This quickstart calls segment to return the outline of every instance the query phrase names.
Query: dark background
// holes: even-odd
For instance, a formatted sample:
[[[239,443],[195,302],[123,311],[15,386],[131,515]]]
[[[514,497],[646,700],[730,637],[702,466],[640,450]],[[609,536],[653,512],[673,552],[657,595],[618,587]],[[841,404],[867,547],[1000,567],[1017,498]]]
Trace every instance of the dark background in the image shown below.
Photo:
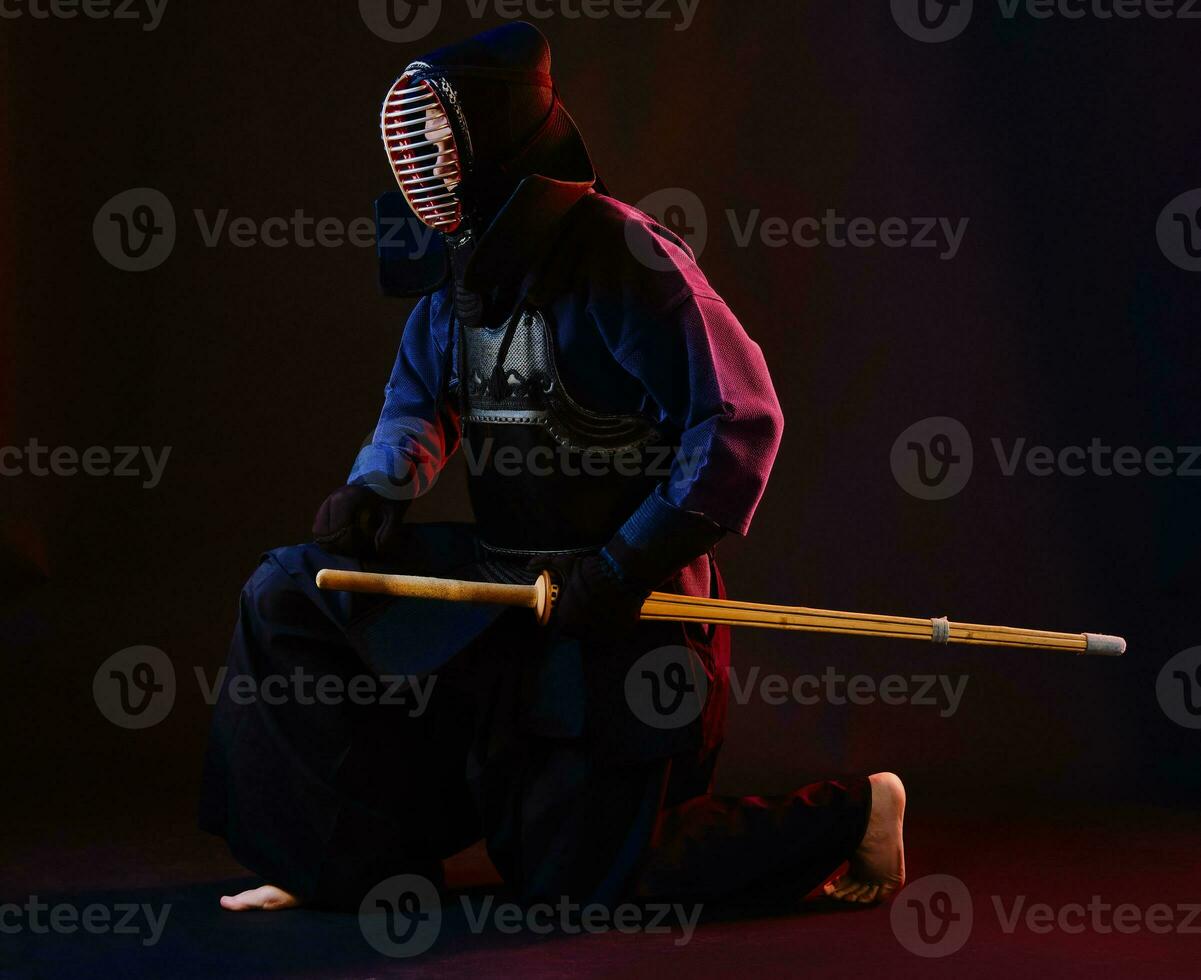
[[[733,706],[721,788],[779,791],[813,776],[894,769],[906,777],[913,801],[966,796],[1194,805],[1201,796],[1200,733],[1175,726],[1159,708],[1154,680],[1167,658],[1201,641],[1198,479],[1001,476],[988,440],[1051,445],[1176,446],[1201,444],[1198,384],[1201,276],[1170,265],[1157,244],[1154,225],[1165,203],[1201,183],[1197,71],[1201,23],[1176,20],[1006,20],[984,2],[963,37],[922,45],[899,31],[886,3],[702,0],[689,31],[660,20],[542,20],[555,52],[558,83],[613,194],[633,203],[663,187],[687,187],[706,204],[711,234],[701,265],[766,353],[788,423],[783,448],[750,536],[721,547],[731,596],[1128,636],[1124,660],[777,634],[738,635],[734,663],[744,672],[971,675],[957,715],[915,706]],[[0,478],[4,592],[0,620],[6,698],[4,837],[11,843],[118,840],[191,819],[209,713],[193,671],[221,666],[241,584],[265,548],[304,539],[315,507],[341,481],[374,422],[408,305],[379,296],[371,248],[204,247],[192,209],[253,217],[363,217],[392,180],[378,138],[378,105],[394,77],[423,51],[494,25],[450,1],[435,33],[414,44],[390,44],[367,30],[354,3],[170,3],[157,32],[115,21],[0,20],[3,333],[0,337],[0,445],[172,447],[163,482],[151,491],[126,478]],[[737,247],[723,212],[769,216],[969,217],[959,256],[940,262],[936,250]],[[935,414],[958,418],[974,436],[977,470],[964,492],[942,503],[914,499],[893,480],[888,454],[904,427]],[[180,681],[174,712],[148,732],[108,724],[91,699],[93,673],[111,653],[144,643],[166,651]],[[93,217],[115,193],[152,186],[172,200],[180,228],[174,253],[159,269],[134,275],[109,266],[92,242]],[[459,465],[413,511],[418,520],[467,515]]]

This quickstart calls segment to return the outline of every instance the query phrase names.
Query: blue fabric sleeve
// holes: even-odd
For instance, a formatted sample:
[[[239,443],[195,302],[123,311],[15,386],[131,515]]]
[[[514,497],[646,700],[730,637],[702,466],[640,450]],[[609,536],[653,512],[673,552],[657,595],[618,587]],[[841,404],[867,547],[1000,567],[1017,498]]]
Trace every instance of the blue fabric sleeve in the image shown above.
[[[659,489],[661,499],[677,511],[703,516],[723,529],[745,535],[764,491],[782,435],[783,418],[762,351],[705,279],[686,245],[641,213],[627,208],[623,237],[634,245],[607,249],[611,267],[596,259],[589,309],[615,359],[638,381],[666,421],[680,433],[680,450],[666,479]],[[625,537],[634,541],[646,532],[630,526]],[[656,258],[653,264],[637,257],[651,254]]]
[[[451,341],[449,302],[443,292],[422,298],[414,310],[405,327],[392,373],[385,389],[384,406],[370,442],[359,451],[347,483],[368,486],[381,495],[393,499],[412,499],[426,492],[460,444],[460,430],[457,412],[447,395],[456,383],[453,353],[447,349]]]

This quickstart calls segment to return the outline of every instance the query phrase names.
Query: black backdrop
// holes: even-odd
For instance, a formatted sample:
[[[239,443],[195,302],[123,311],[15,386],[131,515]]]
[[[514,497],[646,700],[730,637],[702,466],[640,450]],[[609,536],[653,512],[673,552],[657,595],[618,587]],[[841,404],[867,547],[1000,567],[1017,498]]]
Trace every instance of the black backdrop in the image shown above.
[[[1198,383],[1201,276],[1170,263],[1156,240],[1156,220],[1169,200],[1201,184],[1197,70],[1201,23],[1185,20],[1007,17],[981,2],[966,32],[943,44],[906,37],[885,3],[700,0],[693,22],[555,17],[538,22],[553,42],[559,84],[613,193],[633,203],[661,188],[686,188],[702,200],[710,228],[702,265],[767,355],[788,422],[780,459],[749,539],[722,546],[732,596],[1127,635],[1132,646],[1125,660],[766,634],[738,636],[735,664],[765,672],[970,675],[960,709],[950,718],[923,706],[735,705],[721,782],[729,790],[782,789],[810,775],[894,768],[926,797],[1000,786],[1039,796],[1195,801],[1199,734],[1172,723],[1156,701],[1155,679],[1168,657],[1200,642],[1197,477],[1003,476],[989,442],[1150,447],[1201,444]],[[305,538],[313,509],[343,478],[375,415],[408,305],[379,297],[370,247],[206,247],[194,216],[358,218],[391,180],[378,140],[377,107],[393,77],[421,51],[502,22],[451,0],[427,39],[395,44],[371,32],[354,3],[169,3],[155,31],[121,20],[16,18],[0,22],[3,202],[0,445],[172,447],[161,484],[144,490],[137,479],[15,476],[0,479],[5,591],[0,608],[5,687],[6,819],[109,835],[126,814],[189,814],[209,712],[193,672],[221,665],[241,583],[264,548]],[[725,212],[743,222],[756,208],[765,217],[969,218],[961,249],[946,261],[937,249],[738,246]],[[104,720],[92,699],[92,675],[111,653],[144,643],[166,651],[179,678],[175,710],[154,729],[129,732]],[[957,418],[974,438],[976,468],[964,491],[945,501],[917,500],[894,480],[889,453],[904,428],[931,415]],[[93,219],[112,196],[137,186],[158,189],[173,203],[179,230],[173,253],[158,269],[134,274],[111,266],[93,243]],[[416,520],[464,517],[467,507],[458,465],[414,511]]]

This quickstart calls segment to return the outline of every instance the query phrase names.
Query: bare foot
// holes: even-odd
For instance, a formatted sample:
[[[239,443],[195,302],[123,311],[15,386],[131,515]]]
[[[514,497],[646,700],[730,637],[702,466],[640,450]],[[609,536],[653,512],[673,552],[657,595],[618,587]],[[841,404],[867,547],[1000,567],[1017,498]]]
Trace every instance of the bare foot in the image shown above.
[[[837,880],[827,884],[824,889],[827,896],[846,902],[869,904],[885,900],[903,886],[905,878],[903,837],[903,823],[906,795],[900,779],[894,773],[877,773],[869,777],[872,789],[872,801],[867,830],[857,850],[850,860],[848,872]]]
[[[254,889],[247,890],[233,896],[223,896],[220,900],[221,908],[232,911],[261,910],[275,911],[296,908],[301,904],[298,898],[273,885],[265,885]]]

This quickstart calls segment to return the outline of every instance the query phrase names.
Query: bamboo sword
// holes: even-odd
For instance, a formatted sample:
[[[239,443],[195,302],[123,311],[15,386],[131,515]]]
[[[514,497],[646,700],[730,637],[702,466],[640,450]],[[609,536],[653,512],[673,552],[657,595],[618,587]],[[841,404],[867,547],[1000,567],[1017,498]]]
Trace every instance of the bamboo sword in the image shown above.
[[[646,599],[641,612],[642,620],[687,622],[784,630],[932,641],[936,643],[1069,651],[1081,655],[1122,656],[1127,648],[1122,637],[1088,633],[1072,633],[952,622],[945,618],[904,617],[696,597],[654,592]],[[504,605],[531,609],[544,625],[549,622],[559,588],[546,570],[533,585],[515,585],[323,569],[317,574],[317,586],[323,589],[436,600]]]

